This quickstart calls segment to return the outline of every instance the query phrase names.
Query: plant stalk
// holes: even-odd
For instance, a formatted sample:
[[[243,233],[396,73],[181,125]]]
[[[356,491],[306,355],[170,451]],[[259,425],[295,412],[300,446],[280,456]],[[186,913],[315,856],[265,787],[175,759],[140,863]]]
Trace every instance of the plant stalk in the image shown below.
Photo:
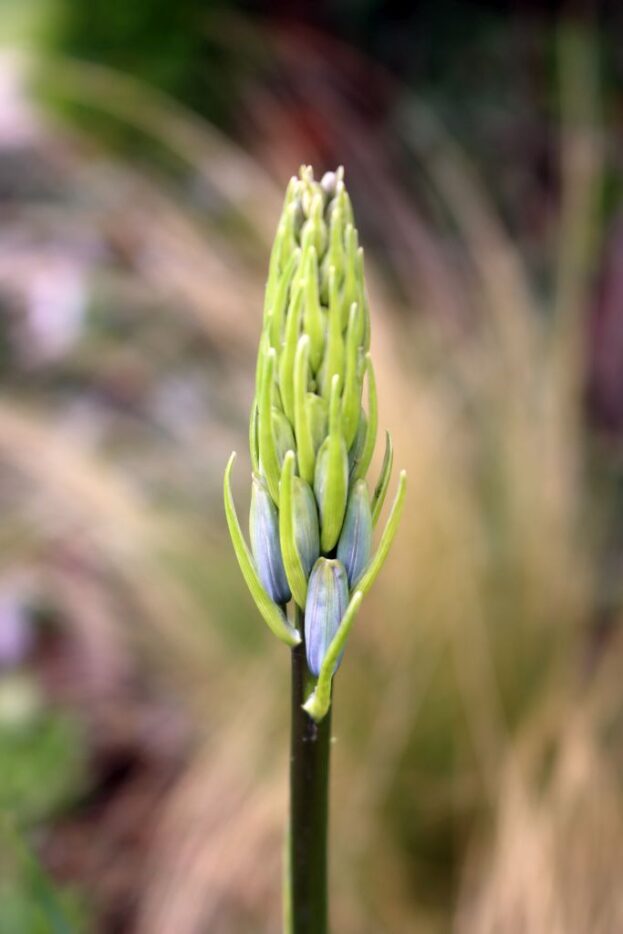
[[[290,783],[291,788],[290,809],[290,845],[291,931],[286,934],[327,934],[328,926],[327,857],[331,712],[317,725],[302,708],[309,685],[309,681],[304,642],[292,650],[292,705]],[[303,614],[297,610],[297,627],[304,633]]]

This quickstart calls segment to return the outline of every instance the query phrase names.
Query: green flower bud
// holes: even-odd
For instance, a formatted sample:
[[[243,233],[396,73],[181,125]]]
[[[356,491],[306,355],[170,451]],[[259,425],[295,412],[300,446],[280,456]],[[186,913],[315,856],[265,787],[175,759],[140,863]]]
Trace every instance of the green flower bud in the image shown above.
[[[328,431],[328,405],[324,399],[314,393],[308,393],[305,404],[308,411],[308,415],[314,449],[316,453],[327,435]]]
[[[331,399],[329,426],[329,434],[318,452],[314,481],[314,489],[321,517],[321,547],[323,552],[328,553],[334,548],[341,530],[346,506],[348,489],[348,455],[345,441],[341,431],[341,422],[339,410],[339,377],[334,375]]]
[[[305,295],[304,328],[310,340],[310,358],[311,368],[314,373],[319,369],[324,352],[326,325],[326,311],[321,307],[319,289],[320,287],[316,248],[312,245],[306,252],[305,280]]]
[[[323,218],[324,206],[324,201],[323,196],[319,190],[308,202],[308,208],[309,218],[303,225],[301,231],[301,242],[305,247],[309,243],[314,246],[319,255],[323,255],[326,248],[328,236],[326,225]],[[305,201],[303,205],[305,211]]]
[[[342,330],[340,304],[336,270],[331,268],[329,276],[329,291],[330,295],[327,328],[327,336],[325,354],[319,372],[319,382],[322,395],[328,399],[330,395],[332,382],[335,375],[341,377],[344,367],[344,338]]]
[[[276,604],[285,604],[291,599],[291,593],[286,576],[280,547],[278,513],[265,482],[261,477],[253,475],[249,528],[252,552],[260,581],[268,594]]]
[[[369,494],[365,481],[359,480],[355,484],[350,494],[344,523],[338,544],[337,556],[346,569],[350,588],[354,587],[370,561],[373,523]]]
[[[292,427],[290,423],[283,412],[273,406],[271,414],[273,434],[277,459],[280,466],[282,465],[287,451],[296,449]]]
[[[349,595],[346,571],[339,560],[332,560],[320,557],[317,561],[310,576],[305,611],[305,640],[307,663],[311,672],[317,677],[327,650],[336,633],[349,601]],[[336,669],[341,661],[341,655],[336,665]]]

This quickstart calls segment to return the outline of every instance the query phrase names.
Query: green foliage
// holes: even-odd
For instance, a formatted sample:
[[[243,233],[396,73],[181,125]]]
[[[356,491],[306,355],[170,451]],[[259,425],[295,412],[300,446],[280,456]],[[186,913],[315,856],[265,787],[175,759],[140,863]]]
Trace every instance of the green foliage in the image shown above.
[[[74,892],[57,888],[51,881],[12,819],[0,812],[0,841],[2,845],[2,856],[0,860],[0,930],[5,934],[72,934],[85,930],[86,912],[81,900]]]
[[[84,736],[76,718],[62,713],[45,709],[34,682],[26,676],[13,675],[0,678],[0,793],[0,809],[9,811],[28,823],[46,818],[75,797],[84,777]]]
[[[72,892],[60,889],[50,880],[25,840],[28,830],[51,817],[75,798],[82,785],[84,777],[84,736],[76,718],[45,708],[34,681],[25,675],[12,674],[0,677],[0,860],[0,931],[4,934],[72,934],[83,929],[84,905]]]
[[[88,3],[76,3],[71,0],[52,0],[52,11],[50,37],[52,48],[73,57],[103,64],[121,71],[169,93],[219,122],[226,120],[230,112],[233,77],[227,56],[218,45],[210,43],[208,33],[208,15],[217,19],[225,13],[230,5],[226,0],[211,0],[208,5],[192,0],[171,3],[166,0],[144,0],[134,3],[112,3],[100,0]]]

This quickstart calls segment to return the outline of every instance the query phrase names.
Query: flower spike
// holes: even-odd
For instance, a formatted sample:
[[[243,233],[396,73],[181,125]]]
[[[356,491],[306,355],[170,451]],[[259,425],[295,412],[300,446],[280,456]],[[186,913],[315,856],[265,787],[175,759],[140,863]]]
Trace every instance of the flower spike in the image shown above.
[[[288,186],[270,260],[256,370],[255,394],[249,422],[249,442],[253,479],[250,525],[251,550],[242,535],[229,486],[233,455],[225,472],[224,493],[227,522],[242,572],[260,612],[274,633],[290,646],[298,645],[304,628],[308,680],[317,682],[304,707],[316,721],[326,715],[331,701],[331,683],[362,599],[381,569],[396,532],[405,497],[405,474],[401,473],[395,499],[377,549],[373,554],[372,537],[384,504],[393,466],[393,445],[387,433],[381,473],[372,496],[366,479],[375,450],[378,426],[376,383],[370,352],[370,314],[364,276],[364,257],[341,167],[317,181],[310,166],[304,166]],[[296,605],[296,626],[288,621],[285,604],[291,599]]]

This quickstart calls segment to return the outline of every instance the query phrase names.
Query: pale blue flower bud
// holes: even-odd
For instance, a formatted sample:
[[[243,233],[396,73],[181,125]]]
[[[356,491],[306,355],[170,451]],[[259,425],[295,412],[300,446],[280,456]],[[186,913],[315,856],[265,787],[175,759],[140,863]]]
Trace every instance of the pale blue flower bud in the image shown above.
[[[365,480],[359,480],[355,484],[350,494],[343,526],[338,544],[337,556],[347,570],[349,586],[353,587],[369,563],[371,554],[373,523],[369,496]]]
[[[249,526],[251,547],[259,578],[265,590],[276,604],[285,604],[291,599],[291,593],[284,569],[279,536],[279,526],[278,513],[263,478],[254,474],[252,489]]]
[[[314,676],[318,677],[323,660],[329,646],[338,629],[349,602],[349,594],[347,574],[340,560],[321,558],[316,561],[309,580],[305,613],[305,641],[308,667]]]

